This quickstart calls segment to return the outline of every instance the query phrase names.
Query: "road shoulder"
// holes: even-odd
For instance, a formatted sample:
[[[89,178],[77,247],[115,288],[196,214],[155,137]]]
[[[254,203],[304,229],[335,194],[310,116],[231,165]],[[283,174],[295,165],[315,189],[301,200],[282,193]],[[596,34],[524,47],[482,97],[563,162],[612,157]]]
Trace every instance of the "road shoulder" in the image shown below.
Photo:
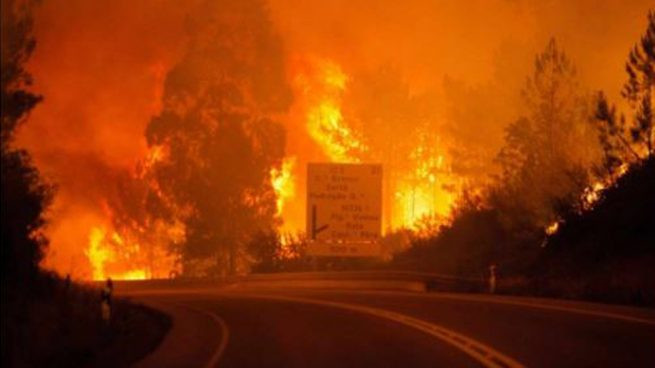
[[[227,340],[227,327],[209,314],[181,304],[171,304],[149,300],[142,302],[150,307],[161,311],[171,316],[173,322],[172,327],[167,335],[157,349],[133,366],[140,368],[156,367],[186,367],[193,366],[198,367],[213,366],[220,357],[221,350],[225,348]],[[208,324],[215,328],[207,328]]]

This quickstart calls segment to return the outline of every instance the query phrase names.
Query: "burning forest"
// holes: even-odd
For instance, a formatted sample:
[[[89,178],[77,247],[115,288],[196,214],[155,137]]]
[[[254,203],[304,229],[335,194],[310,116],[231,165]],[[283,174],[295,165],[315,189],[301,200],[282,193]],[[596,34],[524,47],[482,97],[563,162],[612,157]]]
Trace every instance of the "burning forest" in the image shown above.
[[[56,186],[42,232],[49,241],[41,266],[83,280],[167,278],[181,276],[213,276],[247,273],[260,259],[250,250],[261,234],[275,234],[273,258],[297,258],[304,239],[308,162],[383,164],[382,234],[384,259],[396,258],[403,265],[415,248],[450,231],[473,211],[498,211],[499,227],[535,242],[534,253],[575,213],[589,212],[630,166],[652,157],[652,44],[637,45],[643,33],[649,2],[592,2],[480,1],[435,3],[420,0],[409,4],[335,1],[318,4],[302,4],[291,1],[72,1],[46,0],[34,9],[34,36],[37,46],[25,67],[32,76],[31,91],[43,97],[11,143],[27,150],[42,176]],[[647,94],[641,92],[638,74],[651,73]],[[625,83],[624,62],[635,62]],[[639,122],[633,125],[631,111]]]
[[[652,0],[379,0],[298,1],[294,0],[1,0],[1,118],[0,135],[2,231],[1,344],[3,367],[133,366],[326,366],[586,366],[653,367],[655,327],[655,12]]]

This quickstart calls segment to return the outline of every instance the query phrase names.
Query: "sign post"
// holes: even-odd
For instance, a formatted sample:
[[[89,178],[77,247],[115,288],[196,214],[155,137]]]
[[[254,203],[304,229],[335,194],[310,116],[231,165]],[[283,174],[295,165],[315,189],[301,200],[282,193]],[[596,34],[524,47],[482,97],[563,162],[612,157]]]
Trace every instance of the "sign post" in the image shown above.
[[[382,184],[382,166],[378,164],[357,164],[309,163],[307,173],[307,217],[308,254],[314,256],[344,256],[359,257],[380,255]]]

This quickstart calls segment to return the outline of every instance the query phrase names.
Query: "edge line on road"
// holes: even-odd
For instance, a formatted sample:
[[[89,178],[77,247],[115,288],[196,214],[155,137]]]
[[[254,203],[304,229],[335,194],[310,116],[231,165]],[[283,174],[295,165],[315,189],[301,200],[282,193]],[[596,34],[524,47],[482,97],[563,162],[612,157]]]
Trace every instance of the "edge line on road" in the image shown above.
[[[435,293],[423,294],[405,292],[401,294],[418,298],[458,300],[481,303],[490,303],[521,306],[531,308],[549,310],[553,310],[577,314],[614,319],[630,322],[655,326],[655,320],[637,317],[633,317],[625,314],[593,310],[548,304],[540,304],[536,302],[521,301],[515,300],[506,300],[498,299],[503,296],[498,295],[483,297],[475,295],[470,295],[442,293]],[[369,290],[363,291],[352,291],[348,290],[347,293],[355,294],[390,295],[397,295],[398,293],[386,291],[373,291]],[[340,293],[345,291],[334,291]]]
[[[246,298],[291,301],[292,302],[325,306],[358,312],[393,321],[412,328],[417,329],[427,334],[437,338],[451,345],[460,350],[486,367],[493,368],[522,368],[524,365],[487,345],[471,338],[439,325],[395,312],[381,309],[339,302],[294,297],[270,295],[238,294],[222,294],[222,296],[229,298]]]
[[[531,308],[557,310],[558,311],[601,317],[626,321],[636,323],[651,325],[655,325],[655,321],[638,317],[634,317],[616,313],[590,310],[585,310],[585,309],[562,306],[526,302],[510,300],[502,300],[491,298],[477,298],[473,296],[441,295],[430,295],[427,297],[436,299],[441,298],[447,299],[462,300],[484,303],[491,303],[522,306]]]
[[[184,304],[176,303],[177,305],[195,312],[209,316],[221,329],[221,340],[208,362],[205,364],[205,368],[211,368],[216,367],[222,356],[227,346],[229,338],[229,330],[226,323],[221,317],[214,313],[198,308],[194,307]]]

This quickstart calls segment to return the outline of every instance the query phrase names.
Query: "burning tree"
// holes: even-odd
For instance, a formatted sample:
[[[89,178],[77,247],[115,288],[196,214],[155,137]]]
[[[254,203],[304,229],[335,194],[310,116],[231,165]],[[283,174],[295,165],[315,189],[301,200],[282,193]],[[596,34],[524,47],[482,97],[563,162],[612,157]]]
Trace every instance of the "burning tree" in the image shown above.
[[[548,238],[548,244],[535,263],[536,274],[535,283],[546,293],[556,292],[566,284],[566,295],[609,301],[651,305],[655,304],[653,261],[655,257],[655,197],[652,192],[655,185],[655,155],[653,121],[653,88],[655,84],[655,11],[649,11],[646,33],[631,51],[626,64],[628,78],[621,93],[632,111],[632,119],[628,120],[622,113],[618,119],[615,105],[611,107],[604,95],[600,93],[596,108],[596,119],[599,139],[603,152],[602,164],[598,171],[602,176],[585,195],[587,202],[594,204],[581,213],[565,216],[561,222],[562,226]]]
[[[181,218],[186,228],[186,239],[178,249],[182,257],[184,272],[199,273],[235,272],[250,237],[254,234],[274,227],[279,220],[276,215],[276,196],[271,181],[271,168],[280,169],[284,153],[285,133],[283,126],[275,120],[275,115],[284,112],[290,104],[291,92],[285,80],[283,55],[280,40],[273,33],[263,4],[258,1],[228,2],[208,2],[201,6],[189,27],[191,35],[188,50],[182,59],[168,74],[164,85],[163,108],[160,114],[152,119],[147,128],[146,137],[150,147],[162,147],[162,159],[153,164],[149,174],[154,184],[151,208],[158,216]]]
[[[438,125],[433,105],[436,97],[429,92],[412,93],[409,84],[398,69],[388,66],[383,66],[371,72],[356,74],[346,97],[345,108],[345,117],[360,134],[368,150],[362,155],[364,161],[383,163],[385,171],[383,184],[387,199],[384,204],[385,228],[389,231],[402,227],[418,229],[429,222],[437,223],[449,214],[457,189],[455,188],[449,160],[445,160],[446,148],[442,135],[438,133],[442,127]]]
[[[383,66],[370,73],[363,73],[354,78],[347,103],[348,118],[355,122],[369,149],[366,159],[373,162],[381,162],[385,164],[384,191],[389,197],[396,199],[396,193],[400,192],[399,183],[406,173],[412,171],[412,162],[408,158],[415,147],[418,125],[423,121],[418,99],[411,96],[408,83],[403,79],[399,70],[389,66]],[[394,201],[388,201],[384,203],[385,226],[389,231],[393,228],[395,218],[403,219],[402,224],[410,225],[415,219],[411,198],[404,200],[410,203],[408,214],[395,210]],[[410,183],[408,192],[412,194],[416,183]]]
[[[576,207],[589,180],[589,171],[598,155],[594,132],[589,125],[589,100],[578,85],[575,68],[552,38],[544,51],[537,56],[533,75],[529,78],[522,92],[522,98],[528,113],[506,128],[505,144],[498,154],[497,160],[502,170],[492,201],[497,208],[504,208],[513,220],[528,226],[544,226],[556,218],[558,212]]]

